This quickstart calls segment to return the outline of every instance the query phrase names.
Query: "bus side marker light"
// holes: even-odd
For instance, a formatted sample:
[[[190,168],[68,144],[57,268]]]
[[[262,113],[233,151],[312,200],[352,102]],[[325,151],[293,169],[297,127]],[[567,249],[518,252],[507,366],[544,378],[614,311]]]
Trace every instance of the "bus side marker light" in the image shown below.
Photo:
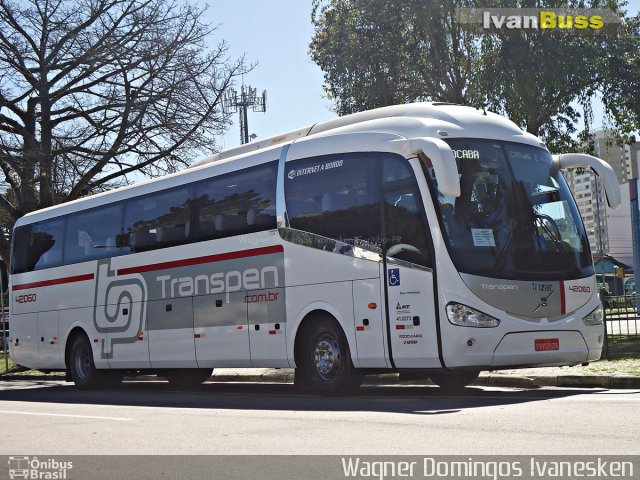
[[[243,326],[241,325],[237,325],[236,328],[236,330],[243,330]]]
[[[277,333],[277,331],[275,330],[269,330],[269,335],[276,335]]]
[[[405,329],[405,325],[396,325],[396,330],[403,330]]]
[[[373,302],[372,302],[368,304],[368,308],[374,310],[377,308],[377,304]]]
[[[200,339],[202,335],[199,333],[195,333],[194,336],[195,339]]]
[[[364,331],[365,329],[365,327],[361,325],[357,325],[359,326],[356,326],[356,331]]]
[[[144,339],[144,333],[142,332],[138,332],[138,333],[137,337],[139,341],[143,341]]]

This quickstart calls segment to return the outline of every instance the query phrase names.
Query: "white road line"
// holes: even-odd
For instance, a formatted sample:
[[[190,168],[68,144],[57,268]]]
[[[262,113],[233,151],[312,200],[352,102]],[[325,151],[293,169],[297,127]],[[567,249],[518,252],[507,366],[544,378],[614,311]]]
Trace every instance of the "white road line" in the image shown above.
[[[0,410],[0,414],[11,414],[26,415],[41,416],[64,417],[72,418],[93,419],[106,420],[125,421],[129,421],[134,420],[130,418],[114,417],[92,416],[65,414],[46,413],[34,412],[14,411]]]

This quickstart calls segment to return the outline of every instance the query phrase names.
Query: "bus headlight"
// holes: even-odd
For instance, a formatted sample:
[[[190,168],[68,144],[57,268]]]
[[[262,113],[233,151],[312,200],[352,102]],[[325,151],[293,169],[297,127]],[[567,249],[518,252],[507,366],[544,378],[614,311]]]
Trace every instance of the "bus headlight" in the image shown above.
[[[446,306],[447,315],[449,322],[455,325],[468,327],[487,328],[497,327],[500,322],[499,320],[462,304],[455,303],[451,303]]]
[[[603,323],[604,319],[604,311],[601,305],[597,307],[597,308],[582,319],[583,323],[588,326],[599,325]]]

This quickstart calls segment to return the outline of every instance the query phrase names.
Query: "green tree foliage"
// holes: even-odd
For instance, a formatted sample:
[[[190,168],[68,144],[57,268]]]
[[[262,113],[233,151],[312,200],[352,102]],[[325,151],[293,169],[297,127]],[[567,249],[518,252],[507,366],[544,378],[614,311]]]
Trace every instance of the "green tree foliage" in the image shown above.
[[[312,19],[316,29],[310,48],[311,57],[325,72],[325,89],[328,97],[336,101],[336,113],[345,114],[377,107],[426,99],[459,103],[474,103],[477,99],[472,72],[477,68],[478,52],[474,36],[457,25],[450,15],[455,5],[462,6],[473,2],[437,0],[429,3],[421,0],[400,0],[392,2],[381,0],[314,0]]]
[[[0,257],[7,262],[10,234],[17,218],[36,209],[71,200],[127,181],[127,176],[139,172],[153,176],[173,171],[200,150],[209,152],[215,148],[214,136],[222,132],[228,123],[220,108],[223,91],[243,69],[241,61],[228,63],[225,43],[209,47],[212,29],[202,22],[203,10],[184,3],[159,0],[0,0],[0,181],[3,192],[0,196]]]
[[[603,100],[619,126],[623,135],[640,130],[640,13],[627,21],[624,28],[619,37],[619,43],[606,53],[605,86]]]
[[[591,119],[590,102],[595,95],[611,85],[612,77],[607,64],[609,58],[618,58],[619,71],[626,70],[626,77],[635,75],[624,68],[633,60],[619,41],[619,35],[605,32],[571,33],[564,31],[534,30],[515,32],[473,30],[460,25],[456,20],[455,8],[460,7],[536,8],[541,7],[608,8],[619,11],[618,0],[604,1],[561,0],[553,2],[541,2],[534,0],[516,0],[496,2],[491,0],[445,1],[400,0],[396,2],[372,0],[315,0],[312,20],[315,26],[315,34],[310,46],[311,58],[325,71],[325,87],[328,97],[336,101],[336,111],[341,114],[392,104],[423,100],[446,101],[474,106],[483,106],[506,115],[526,130],[545,139],[554,151],[574,147],[589,135],[585,130],[576,140],[577,126],[581,116],[588,130]],[[634,83],[628,80],[616,87],[619,98],[624,96],[625,87]]]

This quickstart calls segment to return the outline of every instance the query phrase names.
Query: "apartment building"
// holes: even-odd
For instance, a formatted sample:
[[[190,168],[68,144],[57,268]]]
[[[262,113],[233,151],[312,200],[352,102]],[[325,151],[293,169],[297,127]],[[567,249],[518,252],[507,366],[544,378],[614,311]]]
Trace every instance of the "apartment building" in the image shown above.
[[[633,265],[633,255],[631,227],[631,213],[628,181],[634,177],[634,172],[640,162],[640,143],[620,146],[615,144],[607,130],[602,130],[595,133],[595,147],[596,155],[609,163],[617,174],[622,196],[622,203],[619,209],[611,210],[606,203],[604,190],[596,175],[590,171],[576,171],[567,173],[565,177],[575,197],[589,237],[592,253],[606,252],[623,263]]]

